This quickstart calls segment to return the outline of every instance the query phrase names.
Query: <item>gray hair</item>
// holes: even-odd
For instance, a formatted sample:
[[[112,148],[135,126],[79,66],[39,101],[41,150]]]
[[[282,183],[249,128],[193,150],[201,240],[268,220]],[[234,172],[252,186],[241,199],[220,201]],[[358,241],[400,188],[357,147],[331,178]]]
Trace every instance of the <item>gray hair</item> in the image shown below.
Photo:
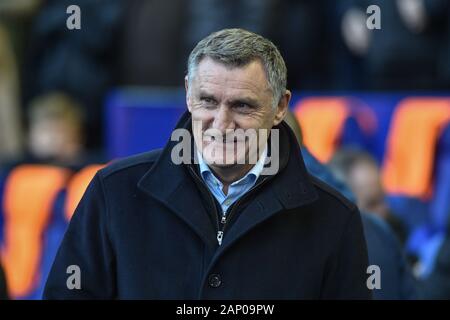
[[[204,57],[208,57],[227,66],[236,67],[242,67],[258,58],[261,61],[264,67],[269,86],[272,91],[274,99],[273,103],[275,108],[277,106],[286,89],[287,77],[287,71],[284,60],[276,46],[269,40],[257,34],[241,29],[224,29],[213,33],[201,40],[191,52],[188,59],[188,81],[191,82],[193,76],[196,68]]]

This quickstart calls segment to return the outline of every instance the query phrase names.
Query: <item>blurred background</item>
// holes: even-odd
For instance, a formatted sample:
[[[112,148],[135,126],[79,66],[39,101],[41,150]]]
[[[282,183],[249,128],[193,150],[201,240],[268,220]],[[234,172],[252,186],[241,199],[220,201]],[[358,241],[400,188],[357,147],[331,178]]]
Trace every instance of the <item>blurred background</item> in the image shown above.
[[[384,239],[370,238],[370,231],[366,230],[370,262],[379,263],[372,250],[399,253],[395,259],[385,257],[384,264],[396,272],[382,277],[382,289],[374,295],[379,299],[437,298],[450,299],[450,244],[449,235],[450,193],[450,1],[443,0],[85,0],[0,0],[0,262],[0,297],[14,299],[40,299],[45,281],[55,254],[74,209],[90,180],[98,169],[114,159],[164,146],[179,116],[185,111],[184,80],[188,55],[198,41],[213,31],[229,27],[241,27],[268,37],[280,48],[288,69],[288,88],[294,92],[290,107],[304,151],[322,166],[317,175],[328,169],[363,212],[381,222],[384,232],[394,236],[394,242],[381,250]],[[69,30],[65,24],[70,15],[65,10],[75,3],[81,10],[81,29]],[[380,7],[380,29],[367,29],[366,21],[372,15],[365,12],[370,4]],[[398,288],[389,288],[388,283],[398,283]],[[393,265],[396,258],[401,266]]]

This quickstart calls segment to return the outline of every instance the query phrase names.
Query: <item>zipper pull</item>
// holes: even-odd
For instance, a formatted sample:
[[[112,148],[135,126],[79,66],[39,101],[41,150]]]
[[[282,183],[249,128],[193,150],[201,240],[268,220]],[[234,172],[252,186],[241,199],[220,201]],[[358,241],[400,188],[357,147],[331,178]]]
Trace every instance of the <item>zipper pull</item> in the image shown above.
[[[221,219],[221,223],[224,224],[226,223],[226,215],[224,212]]]
[[[223,231],[218,231],[217,235],[217,239],[219,246],[221,245],[223,237]]]

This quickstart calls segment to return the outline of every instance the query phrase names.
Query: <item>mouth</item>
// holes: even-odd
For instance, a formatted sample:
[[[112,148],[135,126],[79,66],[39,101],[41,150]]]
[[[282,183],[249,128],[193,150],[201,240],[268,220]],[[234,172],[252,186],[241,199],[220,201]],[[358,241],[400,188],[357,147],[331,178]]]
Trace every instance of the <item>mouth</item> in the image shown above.
[[[241,137],[235,136],[229,137],[223,136],[225,137],[219,137],[211,135],[205,135],[204,137],[204,141],[210,143],[212,142],[217,143],[223,144],[236,143],[248,142],[248,137]]]

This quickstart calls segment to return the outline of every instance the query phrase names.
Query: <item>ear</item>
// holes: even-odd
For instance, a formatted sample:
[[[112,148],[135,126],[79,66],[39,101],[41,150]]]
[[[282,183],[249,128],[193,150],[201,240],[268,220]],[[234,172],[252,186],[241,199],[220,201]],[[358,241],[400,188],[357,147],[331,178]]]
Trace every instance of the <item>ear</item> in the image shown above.
[[[187,74],[184,79],[185,81],[186,100],[186,104],[189,111],[190,113],[191,111],[191,107],[189,91],[188,78]]]
[[[281,98],[278,104],[274,119],[273,126],[275,126],[282,122],[286,115],[291,97],[291,92],[287,89],[284,94]]]

